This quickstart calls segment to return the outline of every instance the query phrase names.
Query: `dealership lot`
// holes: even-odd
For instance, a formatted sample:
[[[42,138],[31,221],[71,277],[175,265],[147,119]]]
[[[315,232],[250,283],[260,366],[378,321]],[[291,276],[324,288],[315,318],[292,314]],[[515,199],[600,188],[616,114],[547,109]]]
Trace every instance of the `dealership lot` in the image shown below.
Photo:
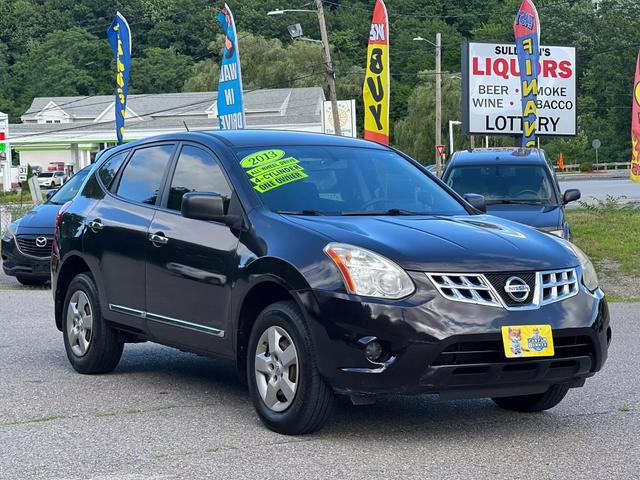
[[[500,411],[488,400],[443,402],[428,396],[412,398],[392,397],[368,407],[354,407],[341,401],[330,424],[318,434],[302,437],[286,437],[267,431],[257,419],[245,388],[237,382],[231,365],[151,344],[127,345],[122,362],[112,375],[84,377],[73,372],[66,359],[60,334],[53,325],[51,291],[19,288],[13,280],[0,275],[0,317],[3,321],[0,353],[0,478],[201,478],[212,475],[221,478],[419,478],[551,478],[594,478],[636,478],[639,464],[640,438],[640,359],[636,354],[638,304],[612,304],[614,339],[607,367],[581,390],[573,391],[558,408],[544,414],[524,415]]]

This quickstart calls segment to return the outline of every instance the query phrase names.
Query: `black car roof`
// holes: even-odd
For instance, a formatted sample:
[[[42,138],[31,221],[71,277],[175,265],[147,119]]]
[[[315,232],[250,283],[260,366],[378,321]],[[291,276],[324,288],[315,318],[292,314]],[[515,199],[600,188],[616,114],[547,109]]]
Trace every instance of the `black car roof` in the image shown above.
[[[388,148],[373,142],[352,138],[318,133],[275,130],[228,130],[226,131],[212,131],[182,132],[146,138],[115,147],[102,152],[101,159],[103,154],[109,151],[109,156],[116,152],[154,141],[183,140],[181,141],[197,140],[206,142],[208,140],[223,144],[228,148],[251,147],[265,147],[285,145],[310,146],[339,146],[382,149]]]
[[[524,149],[512,147],[513,148],[503,148],[473,149],[456,152],[449,163],[449,166],[474,165],[496,165],[501,163],[508,164],[516,163],[530,165],[548,165],[544,153],[538,149]]]

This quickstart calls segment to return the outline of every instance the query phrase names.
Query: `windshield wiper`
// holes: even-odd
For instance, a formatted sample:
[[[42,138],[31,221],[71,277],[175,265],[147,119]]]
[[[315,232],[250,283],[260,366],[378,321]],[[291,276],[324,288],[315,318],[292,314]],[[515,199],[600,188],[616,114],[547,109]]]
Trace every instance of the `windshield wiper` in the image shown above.
[[[276,213],[283,215],[302,216],[323,216],[326,214],[324,213],[319,211],[313,210],[304,210],[300,211],[277,211]]]
[[[344,216],[416,216],[431,215],[424,213],[419,213],[401,209],[393,208],[386,211],[382,211],[376,212],[377,211],[367,212],[342,212],[341,215]]]
[[[545,205],[544,203],[540,201],[526,200],[491,200],[486,202],[486,205],[507,204],[531,205],[542,206],[540,205]]]

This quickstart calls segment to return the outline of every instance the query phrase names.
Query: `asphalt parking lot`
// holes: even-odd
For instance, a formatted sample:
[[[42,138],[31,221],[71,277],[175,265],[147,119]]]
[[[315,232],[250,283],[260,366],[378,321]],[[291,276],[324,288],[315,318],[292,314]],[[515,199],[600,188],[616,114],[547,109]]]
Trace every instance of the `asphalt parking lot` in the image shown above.
[[[268,479],[333,478],[391,478],[610,479],[637,478],[640,465],[640,358],[637,354],[639,304],[612,304],[614,339],[608,364],[600,375],[588,381],[586,387],[572,392],[558,408],[543,414],[523,415],[501,411],[488,400],[442,402],[433,397],[391,397],[369,407],[355,407],[341,401],[330,424],[318,434],[302,437],[285,437],[266,430],[258,421],[246,391],[227,364],[151,344],[128,345],[115,373],[103,376],[83,376],[73,372],[66,359],[60,333],[54,328],[50,290],[25,290],[0,273],[0,318],[3,324],[0,341],[0,479],[53,478],[75,479],[254,478]]]

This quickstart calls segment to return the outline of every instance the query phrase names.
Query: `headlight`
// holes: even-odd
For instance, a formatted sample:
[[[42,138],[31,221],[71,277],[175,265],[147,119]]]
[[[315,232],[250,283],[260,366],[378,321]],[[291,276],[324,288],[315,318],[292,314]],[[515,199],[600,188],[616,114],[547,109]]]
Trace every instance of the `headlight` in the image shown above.
[[[588,290],[592,292],[596,290],[599,286],[599,282],[596,271],[592,263],[588,257],[580,248],[573,244],[569,244],[577,256],[580,262],[582,273],[582,280],[584,285]]]
[[[406,272],[397,265],[384,257],[368,250],[345,244],[332,243],[326,246],[324,251],[334,262],[341,272],[347,289],[351,294],[388,299],[399,299],[412,294],[415,290],[415,286]]]
[[[17,224],[15,223],[10,223],[8,226],[4,236],[6,240],[11,240],[14,238],[17,228]]]

